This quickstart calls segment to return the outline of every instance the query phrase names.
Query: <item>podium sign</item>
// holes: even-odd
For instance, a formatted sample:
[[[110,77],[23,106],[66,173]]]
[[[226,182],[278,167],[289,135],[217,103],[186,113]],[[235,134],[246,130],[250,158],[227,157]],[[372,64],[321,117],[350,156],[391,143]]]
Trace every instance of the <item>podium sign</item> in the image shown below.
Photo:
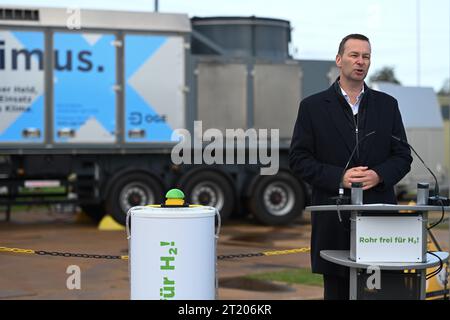
[[[350,299],[381,299],[386,300],[409,299],[417,299],[424,300],[426,296],[427,269],[447,262],[449,257],[448,252],[441,252],[427,253],[428,219],[428,212],[438,210],[450,211],[449,205],[444,207],[423,205],[365,204],[354,204],[350,205],[332,205],[312,206],[305,208],[312,212],[327,212],[334,215],[336,211],[351,211],[350,250],[320,250],[320,256],[327,261],[350,268]],[[366,270],[373,266],[378,267],[383,278],[383,285],[377,289],[367,287],[370,276]],[[414,270],[413,274],[408,270]]]
[[[356,237],[351,241],[355,244],[355,262],[391,262],[395,263],[400,262],[423,262],[426,257],[426,248],[424,245],[426,237],[424,233],[424,218],[421,213],[413,216],[399,216],[398,214],[394,216],[366,216],[356,215],[354,219],[354,224],[355,230],[352,230],[352,237]]]

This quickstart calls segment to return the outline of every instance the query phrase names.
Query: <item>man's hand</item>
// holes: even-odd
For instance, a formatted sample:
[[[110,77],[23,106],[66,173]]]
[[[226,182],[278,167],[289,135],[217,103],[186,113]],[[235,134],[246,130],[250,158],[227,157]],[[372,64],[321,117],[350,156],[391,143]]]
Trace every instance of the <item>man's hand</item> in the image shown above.
[[[379,184],[381,179],[376,172],[372,170],[368,170],[368,167],[355,167],[355,168],[348,169],[344,175],[343,182],[345,188],[351,188],[351,183],[356,182],[361,182],[363,185],[363,190],[367,190],[372,188]]]
[[[343,184],[344,188],[351,188],[351,183],[355,181],[351,181],[351,179],[352,179],[364,177],[364,170],[365,172],[368,168],[369,167],[364,167],[360,166],[362,167],[355,167],[347,170],[344,175],[343,180]]]

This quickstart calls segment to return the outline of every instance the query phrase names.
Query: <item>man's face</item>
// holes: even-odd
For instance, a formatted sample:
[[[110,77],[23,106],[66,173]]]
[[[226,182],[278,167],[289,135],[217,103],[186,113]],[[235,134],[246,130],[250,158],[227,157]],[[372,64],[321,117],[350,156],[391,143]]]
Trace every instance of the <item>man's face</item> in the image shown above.
[[[342,55],[338,54],[336,57],[336,64],[340,70],[340,76],[348,81],[354,81],[359,82],[364,80],[367,75],[370,66],[371,52],[371,48],[369,42],[361,40],[355,39],[350,39],[345,42],[344,51]]]

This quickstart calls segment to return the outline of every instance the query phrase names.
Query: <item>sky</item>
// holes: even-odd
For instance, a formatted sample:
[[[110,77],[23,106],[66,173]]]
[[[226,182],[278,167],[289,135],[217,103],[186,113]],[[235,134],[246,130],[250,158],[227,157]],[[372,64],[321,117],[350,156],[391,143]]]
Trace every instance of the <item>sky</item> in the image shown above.
[[[416,86],[433,87],[436,91],[440,90],[445,80],[450,77],[450,0],[367,0],[363,1],[345,0],[280,0],[276,1],[260,0],[159,0],[159,12],[184,13],[190,16],[254,16],[289,20],[292,28],[291,52],[295,59],[334,60],[339,42],[346,35],[352,33],[362,33],[369,37],[372,45],[372,63],[368,77],[385,66],[393,67],[398,80],[405,86]],[[94,8],[139,11],[154,11],[154,0],[0,0],[0,4],[19,5]]]

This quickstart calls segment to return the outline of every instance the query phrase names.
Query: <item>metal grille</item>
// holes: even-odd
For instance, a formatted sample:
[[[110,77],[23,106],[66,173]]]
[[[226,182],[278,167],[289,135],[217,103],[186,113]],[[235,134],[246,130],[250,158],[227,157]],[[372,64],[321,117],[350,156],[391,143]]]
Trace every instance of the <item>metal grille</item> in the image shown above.
[[[0,20],[11,20],[32,21],[39,21],[39,12],[38,10],[16,9],[12,9],[0,8]]]

